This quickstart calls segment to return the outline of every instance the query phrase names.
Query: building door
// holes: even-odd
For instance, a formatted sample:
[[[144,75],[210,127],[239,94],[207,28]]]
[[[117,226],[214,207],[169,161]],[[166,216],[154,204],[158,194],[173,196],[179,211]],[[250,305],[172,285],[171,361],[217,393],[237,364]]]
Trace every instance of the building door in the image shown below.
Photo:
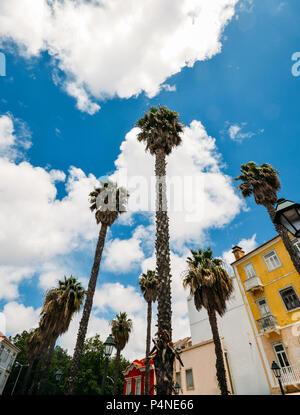
[[[278,343],[274,345],[273,346],[273,347],[276,357],[278,363],[281,368],[285,368],[291,366],[285,349],[283,344],[282,343]]]

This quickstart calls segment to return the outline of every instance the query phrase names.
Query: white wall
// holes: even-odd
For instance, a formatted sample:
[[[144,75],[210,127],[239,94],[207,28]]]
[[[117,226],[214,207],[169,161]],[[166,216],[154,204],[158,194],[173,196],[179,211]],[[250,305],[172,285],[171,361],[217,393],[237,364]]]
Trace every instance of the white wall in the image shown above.
[[[221,319],[218,315],[218,325],[220,337],[223,337],[223,344],[228,353],[229,366],[233,385],[234,393],[243,395],[260,394],[258,395],[270,394],[269,388],[254,336],[242,298],[235,278],[233,278],[234,290],[232,297],[227,304],[227,311]],[[192,344],[196,344],[211,339],[212,335],[207,313],[203,308],[199,313],[195,308],[193,299],[188,298],[188,306],[192,340]]]

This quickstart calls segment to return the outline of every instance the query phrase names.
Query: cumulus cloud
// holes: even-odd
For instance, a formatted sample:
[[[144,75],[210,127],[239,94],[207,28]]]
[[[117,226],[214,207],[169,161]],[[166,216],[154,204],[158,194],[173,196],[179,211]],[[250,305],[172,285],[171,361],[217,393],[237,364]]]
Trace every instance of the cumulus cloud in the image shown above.
[[[168,77],[181,71],[184,66],[192,66],[197,61],[202,61],[210,58],[221,51],[220,39],[224,28],[233,16],[235,6],[238,0],[205,0],[199,5],[199,0],[153,0],[149,1],[129,0],[90,0],[62,0],[2,0],[0,6],[0,41],[11,40],[18,46],[19,53],[26,59],[40,56],[45,50],[52,56],[55,69],[54,81],[60,83],[67,92],[77,100],[77,108],[92,114],[99,110],[99,105],[92,101],[115,97],[128,98],[139,94],[143,91],[150,97],[155,97]]]
[[[144,256],[143,251],[141,247],[141,239],[140,241],[134,233],[133,238],[121,240],[118,237],[108,242],[104,254],[104,258],[103,269],[109,271],[113,272],[117,272],[120,274],[127,273],[135,269],[138,264],[140,263]]]
[[[29,331],[29,330],[38,326],[39,319],[40,309],[35,309],[31,306],[27,307],[17,302],[13,301],[14,302],[9,302],[4,306],[3,310],[0,314],[5,321],[6,325],[6,334],[12,336],[25,330]]]
[[[6,158],[10,160],[14,160],[23,155],[23,150],[27,150],[31,145],[31,134],[29,129],[27,125],[22,120],[16,119],[9,113],[0,116],[0,157]]]

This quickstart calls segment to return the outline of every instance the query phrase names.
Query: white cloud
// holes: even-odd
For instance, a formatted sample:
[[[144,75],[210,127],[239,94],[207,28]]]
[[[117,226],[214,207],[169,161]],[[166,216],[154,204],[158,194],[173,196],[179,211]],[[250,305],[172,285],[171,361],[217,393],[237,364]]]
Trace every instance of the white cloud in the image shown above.
[[[239,0],[205,0],[199,5],[199,0],[155,0],[149,1],[129,0],[90,0],[62,0],[2,0],[0,7],[0,40],[12,39],[19,46],[19,52],[26,58],[37,57],[45,50],[53,57],[54,71],[54,81],[63,85],[66,91],[77,100],[77,107],[81,110],[93,114],[101,108],[92,99],[102,100],[108,97],[118,96],[122,98],[127,98],[138,95],[143,91],[150,97],[156,95],[167,78],[179,72],[186,66],[192,66],[197,61],[209,59],[221,51],[220,38],[224,28],[234,14],[234,8]],[[65,75],[60,77],[59,71]]]
[[[4,306],[2,314],[4,317],[6,324],[6,334],[12,336],[25,330],[29,331],[29,330],[38,326],[39,319],[40,309],[35,310],[32,306],[27,307],[17,302],[13,301],[14,302],[9,302]]]
[[[103,269],[105,270],[121,274],[126,273],[135,269],[138,264],[140,263],[144,256],[141,246],[141,241],[134,236],[130,239],[122,240],[116,238],[108,242],[105,247]]]
[[[21,156],[24,149],[28,149],[31,145],[31,134],[26,124],[22,121],[18,119],[14,119],[12,115],[8,113],[0,116],[0,157],[4,157],[10,160],[14,160]]]

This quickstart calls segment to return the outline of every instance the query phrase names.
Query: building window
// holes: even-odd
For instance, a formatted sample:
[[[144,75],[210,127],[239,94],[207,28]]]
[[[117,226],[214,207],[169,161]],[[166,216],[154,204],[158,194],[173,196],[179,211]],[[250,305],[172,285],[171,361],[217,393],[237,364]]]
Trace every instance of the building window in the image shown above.
[[[131,391],[131,379],[129,380],[128,378],[126,381],[126,395],[129,395]]]
[[[141,379],[139,378],[137,378],[135,384],[135,395],[141,395]]]
[[[295,239],[293,242],[294,245],[299,255],[300,255],[300,239]]]
[[[186,381],[187,389],[192,389],[194,388],[194,384],[193,375],[192,369],[187,369],[186,372]]]
[[[175,383],[178,383],[181,389],[181,376],[180,372],[176,372],[176,379]]]
[[[271,311],[267,302],[265,298],[263,297],[256,300],[257,307],[258,306],[261,316],[262,317],[263,317],[267,316],[271,314]]]
[[[286,352],[283,344],[281,343],[277,343],[273,345],[273,347],[276,357],[278,363],[281,368],[289,367],[290,365],[290,363]]]
[[[290,311],[300,307],[300,301],[298,296],[293,287],[289,287],[279,291],[282,299],[284,303],[287,310],[288,311]]]
[[[264,255],[263,256],[264,260],[269,271],[273,271],[274,270],[281,266],[281,263],[274,249],[272,251]]]
[[[253,266],[251,262],[247,264],[244,267],[244,269],[246,273],[248,279],[253,278],[251,277],[256,277],[256,273]]]

